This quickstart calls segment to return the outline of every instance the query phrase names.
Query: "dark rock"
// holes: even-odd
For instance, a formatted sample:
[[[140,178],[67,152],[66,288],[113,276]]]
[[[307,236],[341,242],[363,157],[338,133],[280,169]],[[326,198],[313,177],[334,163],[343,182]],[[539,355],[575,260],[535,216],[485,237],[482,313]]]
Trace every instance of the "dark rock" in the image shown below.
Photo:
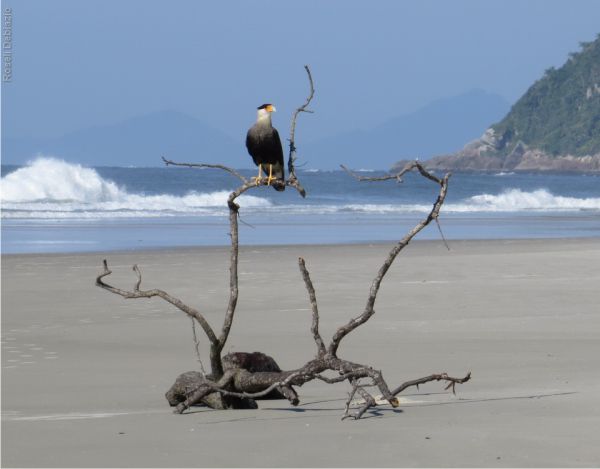
[[[461,150],[453,154],[438,156],[422,162],[429,170],[456,171],[464,170],[469,171],[550,171],[573,172],[600,172],[600,154],[584,156],[564,155],[550,155],[539,149],[531,148],[520,141],[509,151],[505,148],[499,150],[493,145],[500,145],[494,138],[492,129],[488,129],[481,138],[469,143]],[[394,172],[400,170],[404,162],[399,162],[390,170]]]
[[[259,352],[248,353],[246,352],[235,352],[224,356],[222,359],[224,370],[239,368],[244,369],[252,373],[261,372],[278,372],[282,371],[273,358],[263,353]],[[179,375],[174,383],[165,395],[167,400],[171,406],[175,406],[184,401],[191,392],[201,386],[204,380],[202,373],[195,371],[189,371]],[[240,398],[228,396],[223,397],[218,393],[212,393],[201,400],[201,405],[205,405],[217,410],[230,409],[255,409],[258,407],[254,399]],[[286,399],[278,390],[274,390],[260,399]],[[212,381],[212,375],[207,375],[206,378]]]
[[[189,371],[179,375],[174,383],[165,395],[170,406],[176,406],[180,403],[186,400],[187,396],[205,382],[202,373],[195,371]],[[254,399],[240,398],[229,396],[224,397],[217,393],[211,393],[204,398],[197,405],[204,405],[217,410],[232,409],[255,409],[258,407]],[[207,375],[208,380],[212,379],[212,375]]]
[[[282,371],[273,358],[261,352],[254,352],[250,353],[244,352],[236,352],[225,355],[222,359],[224,370],[235,368],[241,368],[251,372],[278,372]]]

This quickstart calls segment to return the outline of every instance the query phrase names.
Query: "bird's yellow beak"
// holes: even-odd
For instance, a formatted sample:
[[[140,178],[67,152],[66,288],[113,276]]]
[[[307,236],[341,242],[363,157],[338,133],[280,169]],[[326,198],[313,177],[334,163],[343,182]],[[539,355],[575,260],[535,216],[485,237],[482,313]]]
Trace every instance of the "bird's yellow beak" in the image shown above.
[[[269,112],[276,112],[276,109],[274,105],[270,105],[265,109]]]

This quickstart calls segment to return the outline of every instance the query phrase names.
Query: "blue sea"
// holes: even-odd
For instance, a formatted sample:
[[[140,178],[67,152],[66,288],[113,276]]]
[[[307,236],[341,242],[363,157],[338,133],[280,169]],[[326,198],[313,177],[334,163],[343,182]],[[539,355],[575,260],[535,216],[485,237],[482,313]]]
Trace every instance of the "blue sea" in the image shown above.
[[[229,192],[239,185],[239,180],[220,170],[170,167],[145,168],[85,167],[53,158],[39,158],[26,166],[2,166],[1,193],[2,253],[48,253],[143,249],[168,247],[229,245],[230,240],[226,200]],[[245,245],[384,242],[397,240],[429,211],[437,196],[438,186],[416,174],[405,175],[404,182],[359,182],[342,171],[323,171],[300,168],[298,175],[307,192],[305,200],[291,187],[280,193],[266,186],[253,189],[240,198],[240,243]],[[600,174],[492,173],[483,174],[457,172],[451,176],[448,195],[440,216],[441,227],[447,239],[483,239],[600,237]],[[440,239],[440,231],[432,224],[415,239]],[[374,176],[385,173],[367,168],[356,168],[363,176]],[[255,176],[256,170],[240,170],[247,176]]]

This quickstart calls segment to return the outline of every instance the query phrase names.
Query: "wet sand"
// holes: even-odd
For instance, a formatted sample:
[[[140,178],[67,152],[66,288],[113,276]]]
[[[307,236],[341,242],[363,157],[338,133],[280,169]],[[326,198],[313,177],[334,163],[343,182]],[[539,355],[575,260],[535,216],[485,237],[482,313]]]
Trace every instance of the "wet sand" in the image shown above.
[[[130,265],[138,263],[143,273],[142,288],[162,288],[201,310],[214,328],[219,329],[228,298],[228,249],[206,248],[117,253],[2,256],[2,467],[218,467],[361,466],[564,467],[600,465],[600,404],[600,239],[569,240],[452,241],[450,252],[438,241],[413,242],[401,254],[383,282],[374,317],[343,341],[339,356],[381,369],[391,388],[409,379],[444,371],[459,377],[472,370],[473,381],[457,387],[456,397],[437,382],[404,392],[399,410],[383,405],[360,421],[340,420],[349,388],[346,384],[309,383],[298,389],[302,404],[295,409],[285,401],[259,401],[259,410],[215,411],[196,407],[185,415],[173,415],[163,395],[180,372],[197,369],[189,318],[161,300],[125,300],[93,286],[104,257],[115,273],[106,280],[130,290],[136,281]],[[311,319],[308,299],[297,265],[297,256],[304,256],[315,285],[321,314],[321,332],[327,340],[340,325],[362,312],[372,278],[390,249],[389,244],[349,246],[242,247],[240,259],[240,300],[226,351],[262,351],[275,357],[283,369],[296,368],[312,358],[316,349],[309,331]]]

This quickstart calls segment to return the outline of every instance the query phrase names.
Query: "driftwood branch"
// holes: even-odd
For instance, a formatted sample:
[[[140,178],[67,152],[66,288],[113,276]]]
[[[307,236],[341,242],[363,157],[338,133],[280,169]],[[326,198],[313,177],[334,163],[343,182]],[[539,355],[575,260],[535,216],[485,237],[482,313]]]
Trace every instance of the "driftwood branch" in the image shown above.
[[[163,157],[163,161],[168,165],[219,169],[224,170],[237,177],[244,183],[230,194],[227,201],[229,209],[230,233],[231,250],[230,255],[230,294],[224,319],[215,352],[220,354],[228,338],[233,321],[239,295],[238,278],[239,238],[238,220],[239,206],[236,202],[237,198],[247,191],[261,185],[267,185],[267,179],[264,178],[258,181],[247,179],[233,169],[222,165],[186,163],[174,162]],[[292,130],[290,142],[293,147],[294,141],[295,123],[298,113],[305,110],[314,93],[314,89],[309,68],[305,65],[311,86],[311,94],[304,106],[299,107],[293,117]],[[303,198],[306,192],[292,171],[284,184],[296,189]],[[212,373],[220,377],[223,373],[222,367],[213,368]]]
[[[397,256],[419,232],[427,226],[431,221],[436,220],[446,197],[450,174],[448,173],[441,179],[430,173],[419,163],[415,161],[408,164],[405,167],[396,177],[417,168],[421,175],[435,182],[440,186],[440,190],[437,199],[428,215],[407,233],[392,249],[372,282],[370,291],[365,308],[362,314],[337,330],[329,346],[329,353],[335,355],[342,339],[355,329],[370,319],[375,314],[374,307],[377,295],[383,279],[389,269]]]
[[[134,266],[134,270],[138,273],[138,279],[133,291],[127,291],[112,286],[106,283],[103,279],[113,273],[108,267],[107,261],[103,260],[103,272],[97,276],[95,285],[121,296],[126,299],[145,298],[159,297],[178,308],[189,316],[197,320],[201,326],[211,342],[216,342],[217,338],[212,329],[202,314],[197,310],[186,305],[178,299],[159,289],[145,290],[139,290],[141,279],[138,266]]]
[[[197,336],[195,324],[196,319],[192,317],[190,317],[191,322],[192,326],[192,333],[194,345],[194,350],[200,367],[201,373],[205,378],[206,374],[203,363],[200,353],[200,342]]]
[[[199,323],[208,338],[211,345],[211,350],[218,346],[218,339],[214,331],[205,318],[198,310],[187,305],[177,298],[160,289],[144,290],[140,290],[141,282],[141,272],[137,264],[133,268],[137,276],[137,280],[132,291],[125,290],[112,286],[103,280],[113,272],[108,268],[107,260],[103,260],[103,271],[96,277],[96,286],[97,286],[120,296],[126,299],[149,298],[158,297],[171,304]],[[218,365],[215,361],[217,357],[211,352],[211,366]],[[220,355],[218,360],[220,363]]]
[[[218,337],[200,312],[186,305],[178,299],[161,290],[140,291],[141,279],[141,273],[137,266],[133,268],[137,277],[137,281],[132,292],[114,287],[105,283],[102,279],[111,273],[108,269],[106,261],[104,261],[104,271],[97,277],[96,285],[109,291],[129,299],[157,296],[174,305],[194,319],[201,325],[211,344],[211,367],[212,375],[218,378],[222,377],[224,373],[221,357],[221,353],[227,341],[233,321],[239,295],[238,280],[239,236],[238,222],[239,206],[235,200],[249,190],[261,185],[267,185],[267,179],[263,178],[257,182],[247,178],[234,169],[220,164],[177,162],[163,156],[162,161],[168,166],[176,166],[192,168],[206,168],[224,170],[241,181],[242,185],[230,193],[227,202],[229,209],[231,251],[230,252],[230,278],[229,283],[230,293],[223,322]],[[294,137],[297,117],[300,112],[309,112],[306,108],[314,94],[314,86],[309,67],[305,66],[310,85],[310,94],[304,105],[299,107],[293,115],[292,122],[290,140],[291,149],[294,148],[294,152],[290,151],[290,155],[295,152]],[[292,158],[291,171],[284,184],[296,189],[303,198],[307,194],[293,171],[293,160]],[[197,351],[197,339],[194,332],[194,338]],[[278,184],[277,180],[274,184]]]
[[[430,173],[417,161],[413,161],[406,164],[403,169],[396,173],[382,176],[377,176],[373,177],[360,175],[349,169],[344,164],[339,166],[347,173],[359,181],[364,182],[364,181],[371,182],[379,182],[394,179],[399,183],[403,182],[402,176],[416,168],[421,174],[423,176],[441,185],[441,179]]]
[[[308,110],[307,108],[314,96],[315,90],[312,75],[309,66],[305,65],[304,67],[307,73],[310,87],[309,95],[303,105],[296,109],[291,120],[289,145],[288,171],[290,180],[296,180],[295,169],[296,151],[297,149],[295,143],[295,132],[297,117],[302,112],[312,113],[313,111]]]
[[[421,378],[405,382],[393,390],[392,389],[392,394],[396,395],[408,388],[414,386],[418,388],[418,385],[433,381],[445,381],[449,383],[444,390],[452,389],[453,394],[455,394],[455,385],[464,383],[470,380],[471,376],[471,371],[463,378],[454,378],[449,376],[445,373],[431,375]]]
[[[299,265],[306,288],[308,292],[312,311],[312,318],[311,331],[319,353],[323,355],[326,351],[326,346],[318,330],[319,322],[319,316],[318,307],[315,290],[311,280],[303,258],[299,258]]]
[[[177,162],[167,159],[163,155],[162,159],[166,166],[176,166],[192,168],[201,168],[220,169],[228,172],[239,179],[244,183],[248,183],[248,179],[242,175],[234,169],[223,165],[217,164],[195,163]]]
[[[327,345],[319,331],[319,310],[314,286],[303,258],[299,258],[299,267],[309,298],[312,313],[311,332],[317,348],[317,355],[298,369],[282,371],[273,359],[259,352],[249,353],[240,352],[220,357],[232,327],[239,296],[238,282],[239,240],[238,220],[240,208],[236,199],[247,191],[261,185],[267,185],[266,178],[258,181],[248,179],[232,168],[217,164],[178,163],[162,157],[166,165],[224,170],[240,180],[242,185],[229,194],[228,200],[231,244],[230,255],[229,296],[221,329],[217,335],[200,312],[160,289],[141,290],[142,275],[138,265],[133,266],[136,279],[132,292],[109,285],[105,280],[111,273],[105,259],[102,272],[95,278],[97,286],[127,299],[159,297],[181,310],[191,318],[195,349],[203,373],[189,372],[180,375],[166,396],[176,413],[181,413],[191,406],[200,403],[216,408],[257,408],[254,399],[266,398],[275,394],[296,406],[300,400],[294,388],[312,380],[318,380],[330,384],[347,381],[352,388],[342,418],[359,418],[378,402],[365,387],[376,387],[383,399],[393,407],[400,405],[396,395],[409,387],[432,381],[445,381],[454,393],[456,384],[467,382],[471,376],[470,372],[463,378],[453,378],[444,373],[431,375],[406,382],[394,389],[390,389],[381,371],[367,365],[351,362],[338,357],[339,344],[346,336],[373,316],[375,302],[384,277],[398,255],[418,233],[432,221],[437,219],[447,193],[450,173],[441,178],[430,173],[416,161],[408,164],[397,174],[380,177],[366,177],[358,175],[342,166],[344,170],[359,181],[381,181],[396,179],[399,183],[406,172],[416,170],[424,177],[439,185],[439,193],[428,215],[414,226],[391,250],[373,279],[365,307],[360,315],[338,328]],[[307,109],[314,95],[314,84],[309,67],[305,66],[311,91],[303,105],[296,109],[291,122],[288,177],[283,184],[295,188],[304,198],[305,192],[295,174],[294,163],[296,158],[295,133],[297,116],[302,112],[312,112]],[[200,324],[210,343],[211,374],[205,374],[200,358],[199,343],[195,329],[195,320]],[[354,413],[350,414],[351,401],[357,393],[364,401]],[[326,376],[326,372],[334,372],[336,376]]]
[[[401,175],[400,173],[392,175],[388,175],[380,176],[373,177],[360,175],[353,171],[349,169],[344,165],[339,165],[344,171],[357,180],[362,182],[363,181],[377,182],[390,180],[392,179],[396,179],[398,183],[402,183]]]

